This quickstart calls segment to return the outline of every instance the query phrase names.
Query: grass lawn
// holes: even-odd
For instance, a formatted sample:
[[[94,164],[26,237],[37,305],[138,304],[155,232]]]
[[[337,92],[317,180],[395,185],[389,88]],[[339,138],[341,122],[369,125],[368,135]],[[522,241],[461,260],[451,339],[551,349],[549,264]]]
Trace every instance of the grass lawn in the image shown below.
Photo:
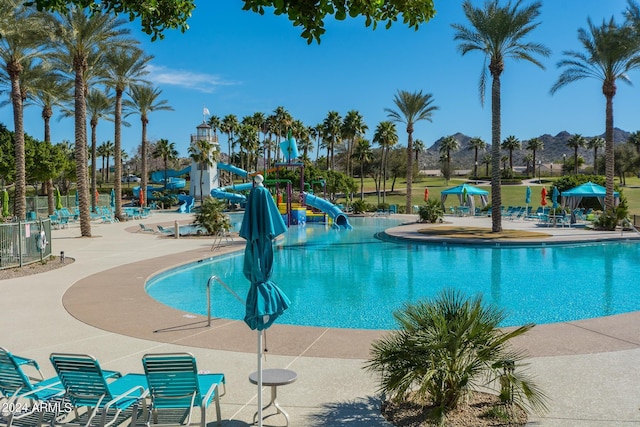
[[[424,205],[424,188],[429,187],[429,197],[439,199],[443,190],[468,182],[466,178],[458,179],[451,179],[447,184],[443,178],[433,177],[421,177],[413,183],[412,205]],[[626,179],[626,186],[622,187],[622,193],[627,198],[630,215],[640,215],[640,178],[632,177]],[[502,185],[502,205],[507,206],[524,206],[526,185]],[[404,179],[397,179],[394,192],[390,192],[391,186],[391,181],[387,182],[387,193],[386,202],[390,204],[396,204],[404,207],[406,198],[405,189],[406,183]],[[548,189],[553,185],[552,179],[543,177],[541,185],[535,183],[530,185],[532,191],[531,204],[534,210],[540,205],[542,184]],[[375,185],[371,177],[364,180],[365,202],[375,205],[379,204],[375,192]],[[459,204],[457,197],[448,197],[445,203],[445,209]],[[490,185],[481,183],[477,186],[490,192]],[[354,195],[355,199],[359,199],[359,191]]]

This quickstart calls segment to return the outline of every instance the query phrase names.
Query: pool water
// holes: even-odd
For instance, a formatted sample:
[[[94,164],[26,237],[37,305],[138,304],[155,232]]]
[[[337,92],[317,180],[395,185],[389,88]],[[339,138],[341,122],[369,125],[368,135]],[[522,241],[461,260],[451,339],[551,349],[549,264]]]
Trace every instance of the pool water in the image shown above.
[[[481,292],[485,300],[505,309],[508,315],[504,326],[519,325],[530,322],[541,324],[597,317],[640,310],[640,288],[637,273],[640,269],[640,243],[600,243],[565,246],[548,246],[524,248],[465,246],[386,242],[376,238],[374,234],[399,223],[385,218],[350,218],[354,230],[336,230],[320,225],[292,226],[276,246],[273,279],[292,301],[290,308],[279,318],[278,323],[308,326],[371,329],[391,329],[396,327],[392,313],[406,303],[433,297],[444,288],[455,288],[472,297]],[[250,284],[242,273],[243,251],[240,252],[185,266],[156,276],[147,283],[147,292],[158,301],[184,311],[206,315],[206,284],[211,275],[217,275],[238,294],[245,298]],[[220,285],[214,285],[212,291],[212,316],[239,320],[244,318],[244,306]]]

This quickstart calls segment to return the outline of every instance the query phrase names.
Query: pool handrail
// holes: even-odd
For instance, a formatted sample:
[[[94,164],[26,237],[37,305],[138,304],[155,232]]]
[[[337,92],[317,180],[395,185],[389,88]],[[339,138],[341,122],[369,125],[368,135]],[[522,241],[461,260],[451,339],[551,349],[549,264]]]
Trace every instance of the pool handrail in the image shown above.
[[[216,281],[224,287],[227,291],[244,305],[246,306],[246,301],[243,299],[232,289],[221,279],[215,275],[211,275],[207,282],[207,315],[208,319],[207,323],[207,327],[211,327],[211,285],[212,281]]]

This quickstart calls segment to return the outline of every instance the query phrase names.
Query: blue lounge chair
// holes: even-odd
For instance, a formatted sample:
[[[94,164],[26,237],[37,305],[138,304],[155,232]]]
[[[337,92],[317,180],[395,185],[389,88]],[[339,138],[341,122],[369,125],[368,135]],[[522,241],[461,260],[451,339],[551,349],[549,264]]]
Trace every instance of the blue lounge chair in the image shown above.
[[[106,371],[102,370],[97,360],[90,355],[54,353],[50,355],[50,360],[53,365],[64,388],[64,397],[69,400],[75,413],[75,421],[81,422],[84,426],[94,425],[105,427],[115,424],[119,424],[132,416],[132,425],[135,426],[139,407],[146,409],[145,400],[147,393],[145,383],[140,381],[136,375],[128,375],[122,376],[112,381],[107,381],[109,377]],[[88,408],[86,413],[80,414],[79,408]]]
[[[160,225],[157,225],[159,232],[165,235],[174,235],[175,233],[174,229],[172,228],[166,228]]]
[[[173,416],[179,413],[178,423],[190,426],[193,407],[198,406],[201,410],[200,426],[206,427],[206,410],[211,401],[215,399],[217,418],[218,425],[221,421],[221,416],[219,399],[220,395],[220,384],[224,390],[222,395],[226,394],[225,378],[224,374],[198,374],[195,357],[189,353],[169,353],[165,354],[146,354],[142,360],[151,400],[151,412],[153,424],[157,424],[163,414],[169,414]]]
[[[151,228],[147,227],[145,224],[141,223],[139,223],[140,229],[139,231],[154,233],[155,235],[156,231]]]

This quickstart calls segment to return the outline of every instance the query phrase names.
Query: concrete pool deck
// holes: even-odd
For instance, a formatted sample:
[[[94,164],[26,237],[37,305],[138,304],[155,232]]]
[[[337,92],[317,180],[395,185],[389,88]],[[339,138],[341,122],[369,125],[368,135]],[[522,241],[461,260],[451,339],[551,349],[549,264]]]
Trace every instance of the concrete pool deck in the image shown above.
[[[52,249],[76,260],[73,264],[44,274],[0,281],[3,316],[0,345],[17,354],[38,359],[46,374],[54,373],[46,358],[53,351],[89,353],[97,357],[105,368],[131,372],[142,372],[140,359],[146,352],[189,351],[196,355],[200,369],[226,373],[228,394],[221,399],[224,426],[245,426],[250,424],[255,410],[256,388],[248,382],[248,375],[256,369],[256,335],[241,322],[214,318],[211,328],[206,327],[206,319],[166,307],[146,296],[143,285],[152,274],[175,266],[221,254],[211,251],[212,239],[177,239],[141,232],[137,222],[112,224],[93,224],[93,238],[79,238],[79,227],[52,231]],[[550,398],[550,412],[542,418],[532,417],[530,426],[615,426],[640,424],[640,311],[628,314],[588,320],[537,326],[515,344],[529,352],[532,371]],[[297,327],[275,324],[267,333],[268,355],[264,363],[265,368],[289,368],[298,372],[298,381],[279,390],[279,401],[290,414],[292,426],[387,426],[379,414],[375,381],[362,367],[372,340],[382,335],[385,331],[371,331]],[[553,235],[548,242],[638,238],[636,233],[604,232],[563,228],[538,229],[533,222],[503,220],[503,227],[543,231]],[[159,212],[145,221],[146,226],[190,222],[190,215]],[[429,239],[416,231],[425,224],[409,224],[387,231],[396,238]],[[452,224],[490,227],[490,219],[446,217]],[[244,249],[244,241],[238,238],[223,251]],[[282,425],[285,420],[273,416],[268,423]]]

